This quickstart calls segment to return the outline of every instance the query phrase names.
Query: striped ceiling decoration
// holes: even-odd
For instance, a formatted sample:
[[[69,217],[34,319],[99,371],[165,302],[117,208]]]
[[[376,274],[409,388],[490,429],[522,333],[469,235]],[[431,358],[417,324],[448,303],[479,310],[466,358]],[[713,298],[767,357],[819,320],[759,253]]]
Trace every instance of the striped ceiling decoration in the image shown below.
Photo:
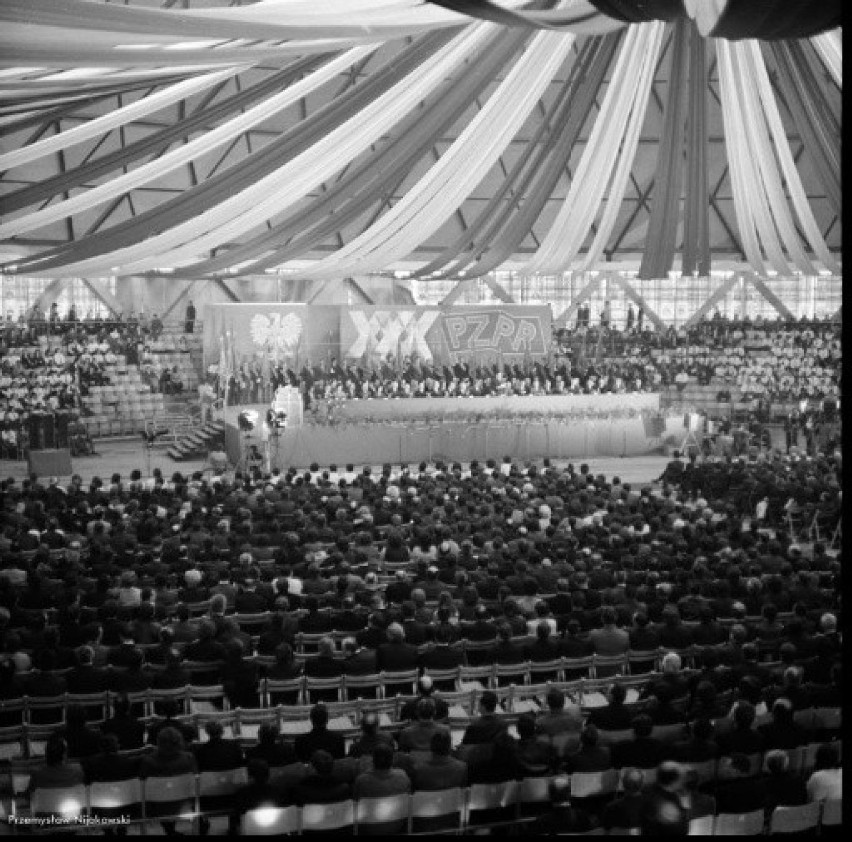
[[[261,0],[234,5],[226,0],[132,0],[124,5],[96,0],[5,0],[0,6],[0,236],[4,274],[100,276],[174,272],[191,279],[279,270],[298,260],[300,276],[328,279],[413,265],[418,277],[477,277],[509,261],[529,273],[586,270],[612,258],[625,238],[640,245],[642,277],[661,277],[674,268],[707,274],[718,252],[712,231],[721,221],[729,241],[757,273],[838,272],[840,92],[843,63],[839,0],[650,0]],[[645,147],[653,124],[659,141],[651,152]],[[723,181],[730,192],[726,211],[719,196]],[[640,162],[647,174],[647,189],[635,175]]]

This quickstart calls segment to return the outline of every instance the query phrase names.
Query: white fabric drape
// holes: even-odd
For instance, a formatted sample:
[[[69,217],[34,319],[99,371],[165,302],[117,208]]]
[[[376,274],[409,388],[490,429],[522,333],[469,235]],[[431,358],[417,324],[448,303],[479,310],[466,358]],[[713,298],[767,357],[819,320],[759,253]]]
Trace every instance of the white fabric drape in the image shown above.
[[[830,73],[836,84],[842,88],[842,35],[840,30],[833,30],[816,36],[811,41]]]
[[[533,258],[525,266],[525,271],[556,271],[569,264],[577,254],[588,233],[613,172],[642,76],[643,59],[664,24],[653,23],[631,26],[627,31],[604,100],[579,163],[575,171],[568,194],[554,222]]]
[[[150,181],[158,179],[193,160],[232,140],[252,127],[261,123],[306,96],[349,67],[374,51],[374,47],[357,47],[327,63],[303,79],[246,111],[239,116],[187,143],[179,146],[163,156],[64,201],[54,203],[41,210],[30,213],[0,225],[0,237],[9,237],[25,231],[35,229],[115,198]]]
[[[249,230],[296,203],[368,148],[466,61],[471,59],[500,29],[490,24],[478,24],[467,28],[388,91],[374,100],[357,114],[280,168],[239,193],[196,217],[144,242],[97,257],[67,265],[62,270],[68,274],[130,274],[163,265],[174,265],[191,260],[199,254]]]
[[[720,83],[720,95],[725,133],[725,139],[732,189],[732,193],[741,242],[747,261],[758,274],[765,275],[765,266],[757,236],[755,221],[747,200],[743,171],[749,154],[744,136],[745,131],[735,86],[732,79],[733,73],[728,45],[724,40],[716,40],[717,60]]]
[[[708,37],[720,19],[728,4],[728,0],[683,0],[684,9],[689,17],[695,20],[698,30],[703,37]]]
[[[651,42],[643,52],[641,69],[635,98],[632,104],[630,117],[616,167],[614,177],[610,186],[603,214],[599,222],[595,237],[579,267],[580,271],[587,271],[597,264],[611,235],[622,205],[632,168],[663,40],[664,25],[653,26]]]
[[[371,227],[333,255],[320,261],[302,274],[312,278],[328,278],[380,269],[409,253],[439,228],[475,188],[493,165],[520,128],[568,54],[574,40],[572,35],[541,32],[534,38],[518,61],[485,105],[448,150],[420,181],[389,211]]]
[[[757,187],[763,191],[770,216],[768,223],[773,220],[785,250],[800,271],[807,275],[815,274],[813,267],[805,252],[795,228],[789,206],[781,183],[781,179],[767,129],[765,117],[765,107],[758,94],[758,84],[755,71],[755,62],[763,63],[759,45],[753,41],[742,41],[733,43],[734,66],[739,80],[745,114],[749,116],[749,138],[758,177]]]
[[[236,67],[207,74],[172,85],[163,90],[83,124],[16,150],[0,155],[0,170],[7,170],[33,161],[105,133],[117,127],[146,116],[232,77],[246,68]]]
[[[757,42],[749,41],[744,44],[753,75],[753,80],[761,101],[763,110],[793,206],[804,233],[814,253],[827,269],[836,274],[840,273],[840,266],[829,250],[814,216],[791,152],[789,141],[782,122],[761,49]]]

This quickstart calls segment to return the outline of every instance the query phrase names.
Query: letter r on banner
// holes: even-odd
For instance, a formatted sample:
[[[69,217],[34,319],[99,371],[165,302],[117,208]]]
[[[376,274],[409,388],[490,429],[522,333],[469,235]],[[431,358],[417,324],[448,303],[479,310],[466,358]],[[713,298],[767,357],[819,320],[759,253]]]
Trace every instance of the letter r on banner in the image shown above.
[[[522,349],[532,351],[532,344],[538,334],[537,323],[522,319],[519,323],[518,329],[512,344],[513,350],[518,351]]]

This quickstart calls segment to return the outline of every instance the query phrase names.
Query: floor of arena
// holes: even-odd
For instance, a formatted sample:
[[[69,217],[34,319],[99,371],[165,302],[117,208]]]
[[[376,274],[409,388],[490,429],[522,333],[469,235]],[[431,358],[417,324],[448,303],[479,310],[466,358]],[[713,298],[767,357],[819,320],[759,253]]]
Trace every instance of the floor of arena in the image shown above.
[[[166,454],[165,449],[157,448],[147,452],[138,441],[109,441],[99,440],[95,442],[98,455],[72,459],[72,470],[88,483],[95,476],[105,479],[117,472],[124,478],[128,478],[133,470],[139,469],[144,476],[149,476],[157,467],[168,480],[176,471],[185,475],[210,470],[209,460],[191,460],[176,462]],[[651,454],[635,457],[606,457],[575,460],[553,460],[554,466],[563,467],[571,461],[577,466],[581,463],[586,463],[594,474],[604,474],[608,479],[617,475],[622,482],[637,483],[650,483],[660,476],[669,460],[664,454]],[[26,461],[15,462],[5,461],[0,464],[0,476],[21,480],[28,476]],[[382,465],[373,465],[372,469],[380,471]],[[364,466],[356,465],[359,470]]]

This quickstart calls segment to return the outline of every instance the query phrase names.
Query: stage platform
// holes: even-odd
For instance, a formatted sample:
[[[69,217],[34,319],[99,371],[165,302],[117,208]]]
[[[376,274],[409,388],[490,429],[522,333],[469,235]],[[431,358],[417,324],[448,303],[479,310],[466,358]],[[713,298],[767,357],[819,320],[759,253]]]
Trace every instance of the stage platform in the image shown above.
[[[654,452],[661,447],[662,437],[649,435],[645,420],[638,412],[659,410],[659,394],[629,394],[592,396],[584,395],[534,398],[402,399],[352,401],[338,415],[339,423],[332,425],[305,424],[297,428],[289,428],[266,442],[260,427],[249,433],[239,431],[236,418],[241,411],[253,408],[262,419],[267,408],[264,404],[224,408],[226,454],[233,465],[238,463],[251,446],[255,444],[273,469],[304,468],[312,464],[373,464],[428,461],[439,459],[465,462],[510,457],[517,459],[580,459],[637,456]],[[470,422],[473,412],[502,414],[499,419]],[[520,413],[516,418],[503,416],[515,409]],[[623,411],[636,409],[637,415],[626,415]],[[450,411],[443,411],[443,404],[451,404]],[[682,414],[676,422],[682,425]]]

